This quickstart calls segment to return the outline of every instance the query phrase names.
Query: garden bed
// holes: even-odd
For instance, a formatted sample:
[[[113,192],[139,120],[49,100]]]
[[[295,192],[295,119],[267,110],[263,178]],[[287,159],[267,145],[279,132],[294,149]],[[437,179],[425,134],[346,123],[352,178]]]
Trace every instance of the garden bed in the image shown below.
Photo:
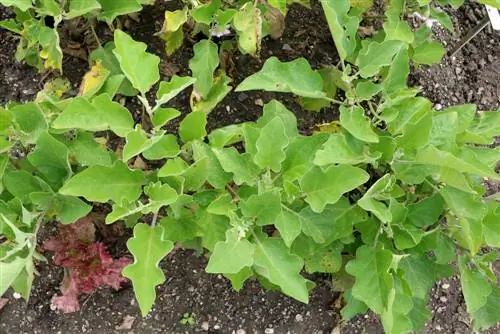
[[[339,309],[343,306],[339,294],[335,292],[327,276],[314,276],[317,287],[312,293],[308,306],[276,292],[264,291],[257,282],[249,281],[239,293],[232,290],[231,285],[221,276],[205,274],[204,270],[207,260],[190,251],[176,249],[162,264],[167,280],[158,290],[158,297],[152,311],[144,319],[140,315],[131,285],[127,284],[118,292],[103,288],[81,300],[82,310],[72,314],[60,314],[50,308],[50,298],[58,292],[63,273],[60,268],[42,263],[37,266],[38,273],[29,302],[14,298],[10,291],[6,297],[10,300],[0,311],[0,332],[5,333],[113,333],[121,331],[131,333],[181,333],[186,332],[245,333],[329,333],[335,328],[341,328],[341,333],[382,333],[378,318],[371,314],[360,316],[345,324],[340,323]],[[438,66],[415,68],[410,77],[411,85],[422,87],[424,96],[443,107],[463,103],[477,103],[479,109],[495,110],[500,107],[500,34],[487,27],[453,58],[445,57]],[[283,37],[277,40],[266,38],[263,44],[260,60],[247,56],[235,55],[228,59],[229,71],[236,85],[249,75],[259,70],[266,58],[276,56],[283,61],[306,57],[314,68],[338,62],[337,55],[320,5],[314,2],[311,10],[294,5],[286,18],[286,28]],[[261,105],[276,98],[296,113],[301,133],[311,133],[315,125],[337,119],[336,109],[329,108],[316,113],[303,111],[290,95],[258,92],[231,92],[209,116],[209,129],[257,119],[262,111]],[[162,41],[152,35],[161,28],[165,9],[173,10],[180,8],[178,3],[157,1],[158,5],[145,9],[139,16],[139,22],[123,22],[134,39],[146,42],[151,51],[162,57],[161,74],[165,79],[173,74],[186,75],[194,41],[185,40],[183,47],[168,61],[164,54]],[[13,60],[17,37],[1,29],[0,34],[0,105],[10,101],[27,101],[33,99],[47,77]],[[440,283],[431,293],[432,318],[423,333],[471,333],[472,329],[457,279],[453,278]],[[449,49],[486,15],[481,6],[469,5],[452,14],[456,31],[453,35],[437,28],[438,37]],[[127,256],[125,243],[129,235],[116,224],[99,229],[99,234],[105,234],[111,253],[116,256]],[[72,83],[76,92],[83,76],[88,70],[88,64],[85,60],[65,54],[64,73]],[[173,106],[186,114],[189,108],[189,94],[184,92],[175,99]],[[186,313],[195,320],[195,325],[184,325],[179,322]],[[111,40],[111,36],[104,26],[97,33],[102,40]],[[40,238],[54,233],[54,225],[47,224]],[[70,44],[69,34],[63,35],[62,46]],[[488,184],[490,194],[499,190],[496,184]],[[0,18],[8,16],[8,11],[0,5]]]

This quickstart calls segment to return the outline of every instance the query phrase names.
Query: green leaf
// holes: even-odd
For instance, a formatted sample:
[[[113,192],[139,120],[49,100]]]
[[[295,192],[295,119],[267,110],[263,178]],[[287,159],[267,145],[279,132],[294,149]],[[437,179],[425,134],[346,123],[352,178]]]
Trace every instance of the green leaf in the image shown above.
[[[285,127],[283,121],[278,117],[276,117],[268,122],[261,130],[258,138],[255,144],[257,151],[253,158],[256,165],[263,169],[270,169],[275,172],[279,172],[281,169],[281,163],[286,159],[285,148],[288,146],[289,140],[285,132]]]
[[[443,212],[445,207],[444,206],[445,203],[442,197],[438,193],[431,196],[416,203],[408,205],[408,218],[411,223],[418,227],[425,228],[438,222],[439,218]]]
[[[398,268],[402,269],[404,273],[404,277],[408,284],[413,296],[426,301],[429,297],[429,292],[436,282],[439,279],[453,275],[454,271],[450,266],[437,264],[434,262],[421,255],[410,255],[401,259]]]
[[[288,247],[279,239],[260,237],[256,239],[254,270],[260,275],[264,277],[272,283],[280,287],[283,293],[304,303],[308,303],[309,299],[307,285],[308,281],[301,276],[300,272],[303,266],[303,262],[300,257],[290,254]]]
[[[366,210],[371,212],[379,219],[384,223],[388,223],[392,221],[392,215],[390,209],[381,201],[392,199],[391,193],[396,181],[394,176],[390,174],[386,174],[375,182],[357,203],[360,207]]]
[[[179,134],[181,138],[184,143],[198,139],[204,138],[207,134],[206,129],[207,119],[207,115],[203,112],[199,111],[195,111],[188,114],[181,122],[179,128]]]
[[[339,201],[332,205],[328,205],[322,213],[316,213],[308,207],[303,209],[297,214],[301,223],[302,232],[313,239],[317,244],[327,244],[333,241],[349,236],[352,232],[354,224],[366,219],[366,214],[354,205],[350,205],[346,197],[341,197]]]
[[[212,88],[206,98],[199,100],[199,96],[193,91],[190,101],[192,112],[196,112],[198,111],[203,112],[207,114],[211,112],[226,96],[232,89],[231,83],[232,81],[225,73],[221,73],[221,74],[215,77]]]
[[[191,10],[191,15],[197,23],[202,23],[208,25],[212,24],[215,15],[219,8],[220,8],[221,2],[220,0],[211,0],[209,3],[196,6],[196,7]]]
[[[373,77],[385,66],[391,65],[395,56],[399,53],[404,46],[404,42],[393,40],[387,40],[380,43],[373,41],[368,42],[363,44],[363,47],[360,51],[356,63],[359,68],[359,72],[362,77],[365,78]]]
[[[126,137],[128,133],[134,129],[134,121],[128,110],[118,103],[111,100],[110,95],[103,94],[96,97],[92,100],[92,104],[82,97],[78,97],[71,100],[61,114],[56,118],[52,124],[52,128],[63,130],[79,129],[93,132],[100,131],[111,130],[121,137]]]
[[[309,204],[314,212],[322,212],[327,204],[333,204],[337,202],[343,194],[356,188],[368,181],[369,175],[363,170],[353,166],[343,165],[331,166],[324,170],[319,167],[314,167],[309,170],[300,181],[300,185],[302,190],[306,195],[305,201]]]
[[[407,79],[410,71],[409,64],[409,59],[408,50],[406,47],[402,47],[396,55],[393,60],[392,64],[391,64],[386,77],[383,83],[384,87],[384,91],[390,94],[394,94],[403,89],[407,87]]]
[[[114,0],[96,0],[101,4],[102,9],[98,17],[99,20],[107,21],[108,25],[112,25],[114,19],[118,16],[132,13],[140,11],[142,7],[137,0],[122,0],[118,1]]]
[[[379,152],[372,153],[364,144],[348,134],[342,132],[330,135],[329,139],[325,143],[322,148],[316,152],[314,159],[314,165],[323,166],[333,164],[346,164],[373,163],[382,156]]]
[[[67,19],[71,19],[77,17],[82,16],[96,10],[102,9],[100,3],[96,0],[71,0],[69,4],[69,11],[63,16]]]
[[[35,150],[28,155],[28,159],[43,177],[53,188],[55,190],[59,189],[62,185],[72,174],[68,159],[68,150],[65,145],[58,141],[47,132],[43,132],[40,136],[36,144]]]
[[[283,240],[287,247],[291,247],[291,246],[294,241],[299,235],[301,231],[301,221],[298,213],[294,211],[283,205],[281,205],[281,209],[279,214],[277,215],[276,220],[274,224],[278,230]]]
[[[356,40],[357,30],[360,22],[360,18],[355,16],[349,16],[348,13],[350,9],[350,0],[325,0],[321,1],[331,34],[333,38],[339,55],[342,60],[347,59],[355,50],[357,44]]]
[[[40,56],[44,61],[44,68],[47,69],[51,68],[57,70],[62,71],[62,65],[63,53],[60,44],[60,40],[59,35],[56,29],[49,28],[42,25],[39,32],[38,39],[39,43],[42,48],[40,52]],[[59,15],[59,10],[58,9],[58,14],[53,16]]]
[[[240,154],[233,146],[229,148],[213,149],[214,153],[222,167],[225,171],[233,174],[234,182],[238,185],[246,184],[251,186],[255,184],[258,179],[260,172],[259,167],[253,163],[251,156],[247,153]]]
[[[145,177],[141,171],[131,170],[121,161],[117,161],[111,167],[99,166],[90,167],[83,171],[75,175],[61,188],[59,192],[64,195],[77,196],[84,196],[88,201],[106,202],[109,200],[120,203],[124,200],[133,201],[139,197],[142,191],[141,188],[145,181]]]
[[[460,280],[464,297],[468,312],[472,314],[476,312],[486,305],[488,297],[493,292],[492,286],[482,274],[475,267],[474,269],[470,268],[466,255],[459,256],[458,264],[460,272]]]
[[[19,257],[16,258],[10,262],[0,262],[0,272],[2,273],[0,276],[0,295],[1,297],[14,282],[18,276],[22,273],[23,269],[25,268],[27,259]]]
[[[494,247],[500,247],[500,206],[498,202],[492,201],[488,201],[488,211],[482,223],[483,227],[483,232],[485,241],[489,246]]]
[[[365,303],[370,309],[379,314],[383,313],[388,304],[388,300],[390,292],[393,287],[393,281],[389,271],[393,259],[393,255],[390,251],[379,248],[372,249],[370,246],[364,245],[357,249],[355,259],[348,262],[346,266],[346,271],[351,275],[355,276],[356,280],[352,289],[352,294],[354,298]]]
[[[356,138],[363,141],[371,143],[376,143],[380,140],[377,135],[372,128],[371,123],[364,115],[364,111],[362,107],[356,106],[349,109],[344,106],[340,106],[340,121],[342,126],[348,131]]]
[[[181,92],[190,86],[195,83],[196,79],[189,77],[181,77],[174,75],[168,82],[164,81],[160,82],[160,84],[156,96],[157,98],[156,103],[158,106],[167,103]]]
[[[195,90],[200,94],[202,98],[207,98],[208,95],[213,85],[214,80],[213,76],[215,69],[219,66],[218,46],[210,40],[203,40],[194,45],[194,55],[189,64],[189,68],[191,69],[193,76],[196,80],[194,84]]]
[[[367,80],[368,81],[361,81],[356,84],[355,90],[357,99],[361,101],[369,100],[374,96],[381,92],[383,88],[383,84],[377,84]]]
[[[412,58],[415,63],[420,64],[431,65],[437,63],[439,63],[441,59],[445,54],[445,50],[441,43],[434,41],[425,41],[425,42],[414,48]]]
[[[149,138],[146,132],[138,125],[135,130],[130,132],[127,134],[126,143],[123,149],[123,161],[125,162],[148,149],[152,147],[152,145],[160,140],[160,136]]]
[[[264,106],[263,110],[263,114],[257,121],[257,126],[262,128],[275,118],[277,117],[281,119],[285,128],[285,132],[288,138],[292,139],[298,135],[297,124],[297,120],[293,112],[289,111],[283,104],[276,100],[272,100]]]
[[[207,180],[214,188],[219,189],[223,189],[231,180],[231,175],[224,170],[219,161],[214,153],[208,145],[200,141],[196,141],[192,143],[193,154],[195,161],[203,159],[207,159]]]
[[[96,142],[91,133],[80,131],[74,139],[64,141],[64,143],[68,148],[70,152],[70,156],[75,158],[79,165],[86,166],[96,166],[94,165],[109,166],[112,164],[112,154],[103,146]]]
[[[37,104],[33,103],[29,103],[25,104],[21,104],[9,109],[12,115],[17,126],[22,132],[20,136],[21,141],[26,144],[33,144],[37,141],[39,136],[47,129],[47,123],[45,117],[40,109]]]
[[[176,109],[172,108],[156,108],[156,109],[151,120],[155,128],[160,128],[165,125],[172,120],[180,116],[181,112]]]
[[[144,188],[144,192],[149,198],[149,202],[146,209],[142,209],[144,213],[149,212],[155,213],[159,211],[163,207],[171,204],[176,202],[178,198],[177,192],[171,187],[167,184],[161,184],[161,182],[155,182],[157,183],[152,183]]]
[[[325,134],[315,134],[311,136],[300,136],[293,140],[287,148],[285,152],[286,157],[282,164],[282,172],[285,178],[291,181],[300,179],[313,165],[314,156],[316,152],[323,145],[329,136]]]
[[[18,8],[22,11],[24,12],[31,8],[33,8],[33,5],[32,0],[0,0],[0,3],[5,6],[7,7],[12,6],[14,6]],[[4,294],[2,293],[0,293],[0,296]]]
[[[124,268],[122,274],[131,280],[133,285],[135,294],[137,299],[143,316],[146,316],[152,307],[156,297],[156,293],[155,289],[157,285],[161,284],[165,281],[165,277],[162,271],[158,266],[160,261],[173,249],[174,243],[168,240],[162,240],[162,235],[163,229],[161,226],[151,227],[145,224],[140,223],[135,226],[134,231],[134,237],[128,240],[127,247],[134,257],[134,263],[129,265]]]
[[[484,202],[482,202],[479,196],[467,193],[464,192],[449,186],[446,186],[440,190],[440,194],[444,199],[448,207],[457,217],[462,218],[467,218],[472,220],[479,221],[484,217],[487,211],[487,208]]]
[[[405,9],[405,3],[402,1],[391,1],[390,8],[386,11],[387,21],[383,24],[384,31],[386,35],[384,40],[394,40],[401,41],[407,44],[412,44],[414,40],[414,35],[411,28],[407,22],[401,19],[402,16]]]
[[[145,159],[152,160],[159,160],[165,158],[171,158],[177,156],[180,152],[180,148],[177,141],[177,136],[170,134],[165,134],[167,135],[162,135],[160,139],[151,145],[152,146],[142,152]]]
[[[486,304],[471,315],[473,323],[474,330],[485,330],[492,327],[496,325],[500,322],[500,314],[498,311],[500,308],[500,288],[494,285],[492,293],[488,297]]]
[[[9,170],[11,171],[6,171],[2,181],[5,187],[5,189],[15,197],[19,198],[23,203],[31,203],[29,196],[32,192],[38,192],[44,190],[41,185],[38,179],[33,176],[29,173],[23,170]]]
[[[244,267],[239,273],[235,274],[224,274],[224,276],[230,280],[233,288],[236,292],[239,292],[242,288],[244,284],[245,281],[249,278],[253,276],[253,270],[248,267]]]
[[[252,90],[262,90],[276,92],[292,93],[299,96],[314,98],[326,98],[326,94],[323,90],[323,81],[321,75],[317,72],[312,70],[307,60],[303,58],[299,58],[289,62],[281,62],[275,57],[270,57],[265,63],[262,70],[246,78],[236,89],[237,92]]]
[[[113,52],[118,60],[121,68],[123,72],[135,88],[137,89],[143,94],[150,90],[153,85],[160,80],[159,69],[160,58],[155,55],[150,54],[146,52],[147,45],[144,43],[134,41],[129,35],[118,29],[114,32],[114,38],[116,46],[115,50]]]
[[[260,52],[260,46],[262,38],[262,17],[260,9],[249,2],[247,2],[233,15],[233,25],[237,33],[238,44],[240,51],[244,54],[249,54],[255,56]]]
[[[243,140],[243,135],[242,124],[234,124],[213,130],[209,135],[209,139],[210,145],[214,148],[222,148],[228,145],[234,144]]]
[[[255,195],[250,196],[247,200],[241,202],[240,206],[242,214],[246,217],[253,217],[257,218],[257,225],[261,226],[270,225],[274,225],[276,217],[280,214],[282,209],[281,204],[281,200],[279,192],[275,191],[269,191],[261,194]]]
[[[211,255],[207,266],[204,270],[208,273],[220,273],[235,274],[241,271],[243,268],[252,266],[254,262],[254,254],[255,246],[247,240],[241,237],[237,229],[231,229],[226,232],[226,240],[223,242],[218,242],[215,247]]]
[[[164,166],[159,169],[158,174],[159,177],[176,176],[183,174],[184,172],[188,167],[187,163],[181,158],[177,157],[172,159],[168,159]]]

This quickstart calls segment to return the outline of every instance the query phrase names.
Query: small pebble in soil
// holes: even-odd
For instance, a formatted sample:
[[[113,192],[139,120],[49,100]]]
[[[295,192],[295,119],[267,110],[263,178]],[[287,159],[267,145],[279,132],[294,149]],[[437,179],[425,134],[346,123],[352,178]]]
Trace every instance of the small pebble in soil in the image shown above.
[[[272,328],[266,328],[265,330],[265,334],[274,334],[274,329]]]
[[[215,324],[213,328],[215,329],[213,330],[218,330],[222,327],[221,326],[217,324],[216,325]]]
[[[201,329],[205,331],[208,331],[210,327],[209,323],[206,321],[201,324]]]
[[[15,299],[20,299],[21,298],[21,294],[17,292],[15,292],[14,291],[13,296]]]
[[[448,302],[447,301],[447,298],[443,296],[441,298],[440,296],[440,301],[444,303]]]
[[[301,314],[297,314],[295,317],[295,321],[300,322],[304,321],[303,320],[303,316]]]
[[[446,290],[450,288],[450,284],[446,283],[444,283],[443,285],[442,283],[442,288]]]

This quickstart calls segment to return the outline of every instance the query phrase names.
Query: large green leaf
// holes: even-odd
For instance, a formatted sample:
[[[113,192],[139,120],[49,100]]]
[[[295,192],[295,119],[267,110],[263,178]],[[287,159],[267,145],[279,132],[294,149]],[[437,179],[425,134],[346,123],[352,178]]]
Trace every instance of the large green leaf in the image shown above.
[[[0,280],[0,296],[2,296],[22,272],[26,265],[27,259],[19,257],[15,257],[11,262],[6,262],[0,261],[0,273],[1,271]]]
[[[261,226],[274,224],[277,216],[280,214],[282,209],[281,204],[280,193],[276,191],[268,191],[261,194],[256,194],[249,197],[246,201],[242,201],[240,205],[241,210],[244,216],[249,217],[253,217],[257,218],[257,225]]]
[[[231,147],[230,148],[214,149],[213,150],[222,167],[225,171],[233,174],[234,181],[237,185],[241,185],[245,183],[248,185],[254,185],[258,179],[260,172],[259,168],[252,160],[251,156],[247,153],[240,154],[235,148]]]
[[[165,277],[162,271],[158,266],[160,261],[172,250],[174,245],[171,241],[162,239],[162,226],[151,227],[145,224],[140,223],[135,226],[134,231],[134,237],[128,240],[127,247],[134,257],[134,263],[129,265],[124,268],[122,274],[131,280],[133,285],[135,294],[137,299],[143,316],[146,316],[152,307],[156,297],[156,293],[155,289],[157,285],[161,284],[165,281]]]
[[[303,266],[303,262],[301,258],[295,255],[290,254],[288,247],[280,239],[261,237],[256,238],[254,270],[260,275],[264,277],[273,284],[279,286],[283,293],[307,304],[309,300],[307,285],[307,281],[299,274]]]
[[[64,15],[66,19],[71,19],[77,17],[82,16],[91,12],[95,10],[101,9],[101,7],[100,3],[96,0],[71,0],[69,3],[69,11]]]
[[[500,322],[500,312],[497,311],[500,309],[500,288],[494,285],[492,293],[488,296],[486,304],[471,315],[473,322],[474,330],[485,330],[496,325]]]
[[[307,60],[303,58],[299,58],[289,62],[281,62],[275,57],[270,57],[265,63],[262,70],[246,78],[236,89],[237,92],[252,90],[263,90],[267,91],[292,93],[299,96],[314,98],[326,98],[326,94],[323,90],[323,81],[321,75],[317,72],[312,70]]]
[[[152,86],[160,80],[159,69],[160,58],[157,56],[146,52],[147,45],[144,43],[134,41],[129,35],[118,29],[114,32],[114,39],[116,47],[114,51],[113,51],[120,64],[120,66],[123,72],[130,81],[134,87],[144,94],[151,89]]]
[[[132,13],[140,11],[143,8],[137,0],[122,0],[118,1],[114,0],[97,0],[100,4],[102,9],[98,17],[101,20],[106,21],[110,25],[113,23],[114,19],[118,16]],[[75,1],[80,1],[78,0],[72,0]]]
[[[156,94],[157,99],[156,102],[158,106],[167,103],[185,89],[195,83],[196,79],[191,77],[181,77],[174,75],[168,82],[164,81],[160,82],[158,90]]]
[[[340,112],[340,122],[343,127],[348,131],[356,138],[363,141],[371,143],[376,143],[380,140],[377,135],[372,128],[370,122],[364,115],[364,111],[362,107],[356,106],[349,108],[341,105]]]
[[[24,12],[31,8],[33,8],[33,1],[31,0],[0,0],[0,3],[5,6],[7,7],[12,6],[14,6],[18,8],[22,11]],[[1,292],[0,295],[2,295]]]
[[[254,250],[255,246],[247,240],[239,236],[238,229],[231,229],[226,232],[226,240],[223,242],[218,242],[215,247],[211,255],[207,266],[205,270],[209,273],[220,273],[235,274],[241,271],[243,268],[252,266],[254,262]]]
[[[243,54],[247,53],[254,56],[258,54],[260,50],[260,46],[262,38],[262,18],[260,9],[249,2],[247,2],[233,15],[233,26],[238,33],[237,38],[239,48]]]
[[[130,170],[122,161],[117,161],[111,167],[99,166],[93,166],[75,175],[67,182],[63,186],[59,192],[64,195],[79,196],[84,196],[88,201],[106,202],[109,200],[120,203],[124,200],[133,201],[139,197],[142,191],[141,188],[145,181],[144,175],[141,171],[135,170]]]
[[[322,0],[321,2],[328,24],[332,36],[339,55],[343,61],[353,53],[357,45],[356,36],[358,27],[360,22],[360,18],[355,16],[350,16],[348,15],[351,5],[350,0]]]
[[[355,259],[348,262],[345,270],[356,278],[352,291],[352,295],[357,299],[363,302],[370,307],[370,309],[379,314],[383,313],[387,306],[391,289],[393,289],[393,280],[389,272],[393,259],[393,255],[390,251],[379,248],[374,249],[366,244],[357,249]]]
[[[389,208],[383,201],[389,200],[391,197],[391,193],[395,183],[395,178],[392,174],[387,174],[382,177],[374,184],[370,188],[357,203],[360,207],[366,210],[371,212],[379,219],[384,223],[388,223],[392,221],[392,214]]]
[[[202,98],[207,98],[208,95],[213,85],[214,81],[213,73],[219,64],[218,47],[215,43],[210,40],[202,40],[195,45],[193,49],[194,51],[194,57],[190,60],[189,65],[195,79],[194,88],[200,94]]]
[[[285,132],[285,126],[283,122],[279,117],[276,117],[268,122],[261,130],[258,138],[255,144],[257,151],[254,156],[253,159],[257,166],[263,169],[270,169],[275,172],[279,172],[281,169],[281,163],[286,159],[285,148],[288,146],[289,140]]]
[[[94,98],[91,103],[81,97],[74,98],[70,101],[61,114],[56,118],[52,124],[52,128],[64,130],[79,129],[94,132],[98,131],[111,130],[121,137],[126,137],[129,132],[133,130],[134,122],[128,110],[118,103],[111,100],[110,96],[105,93]]]
[[[352,136],[341,132],[330,135],[329,139],[324,144],[322,148],[316,152],[314,159],[314,165],[323,166],[333,164],[348,164],[373,163],[383,155],[378,152],[372,153],[364,143],[356,139]]]
[[[184,143],[205,137],[207,133],[206,131],[207,117],[206,113],[199,111],[193,111],[186,116],[181,122],[179,128],[179,134],[181,138]]]
[[[293,140],[287,148],[285,153],[286,157],[282,164],[282,170],[284,177],[291,181],[299,179],[313,166],[314,155],[327,139],[329,135],[323,134],[317,134],[310,136],[300,136]]]
[[[35,144],[38,138],[47,128],[47,123],[45,118],[42,112],[37,104],[33,103],[28,103],[26,104],[21,104],[9,109],[12,115],[17,126],[22,132],[20,136],[21,141],[27,144]]]
[[[369,174],[357,167],[346,165],[341,165],[337,166],[332,166],[326,169],[318,167],[314,167],[309,170],[300,181],[301,190],[306,194],[306,201],[314,212],[322,212],[327,204],[333,204],[337,202],[343,194],[352,190],[367,182],[369,178]]]
[[[476,268],[470,268],[466,256],[463,255],[459,257],[458,263],[461,276],[460,277],[460,281],[468,312],[472,314],[476,312],[486,305],[489,296],[493,291],[492,285],[487,281],[486,277],[479,272]]]
[[[360,75],[366,79],[375,75],[385,66],[391,65],[395,56],[397,55],[404,46],[404,42],[393,40],[387,40],[380,43],[375,41],[370,41],[363,44],[363,47],[360,51],[356,63],[359,68]]]
[[[38,171],[41,175],[53,188],[55,190],[59,189],[62,185],[72,174],[68,159],[68,149],[64,144],[58,141],[47,132],[43,132],[39,137],[34,151],[27,156],[32,165],[36,167]]]

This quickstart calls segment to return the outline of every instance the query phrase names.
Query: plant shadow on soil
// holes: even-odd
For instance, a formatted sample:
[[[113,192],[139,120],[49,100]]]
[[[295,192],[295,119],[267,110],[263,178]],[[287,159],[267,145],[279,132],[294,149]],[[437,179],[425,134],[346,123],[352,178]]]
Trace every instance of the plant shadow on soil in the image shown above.
[[[6,296],[10,301],[0,312],[0,333],[74,333],[78,332],[99,333],[190,333],[194,332],[227,333],[243,329],[247,333],[328,333],[340,323],[338,312],[339,294],[333,292],[330,281],[324,277],[316,277],[317,287],[312,291],[310,305],[304,305],[277,292],[265,291],[254,281],[247,282],[239,293],[232,290],[229,282],[220,276],[205,274],[206,259],[190,251],[178,250],[162,262],[167,281],[158,288],[155,306],[145,319],[140,316],[131,285],[127,284],[118,292],[107,289],[101,289],[81,299],[82,311],[67,315],[59,314],[50,309],[50,298],[59,292],[58,288],[63,273],[60,268],[42,263],[37,266],[38,271],[30,301],[15,300],[10,291]],[[478,103],[480,109],[493,110],[499,108],[500,76],[499,72],[500,34],[487,28],[453,58],[446,57],[439,65],[415,69],[411,74],[410,83],[422,87],[422,94],[443,107],[460,103]],[[279,40],[265,39],[259,59],[236,54],[228,60],[228,71],[236,85],[249,75],[260,69],[265,59],[275,55],[283,61],[305,56],[315,68],[325,65],[337,64],[338,58],[319,4],[313,1],[311,10],[294,5],[287,16],[284,35]],[[316,113],[303,111],[291,95],[256,92],[236,93],[232,91],[209,116],[209,128],[213,129],[230,124],[257,119],[262,112],[260,104],[277,98],[296,113],[301,132],[308,134],[315,125],[336,119],[336,110],[331,107]],[[192,55],[192,46],[195,41],[186,40],[182,48],[169,59],[164,54],[162,41],[152,35],[162,27],[164,9],[174,10],[180,7],[177,2],[157,2],[156,7],[147,7],[139,16],[139,22],[123,21],[124,25],[135,39],[147,42],[150,51],[162,56],[161,70],[163,81],[173,74],[189,75],[187,64]],[[27,101],[33,99],[47,78],[27,66],[14,61],[16,37],[0,29],[0,106],[9,101]],[[454,277],[439,283],[432,291],[430,305],[434,316],[422,333],[471,333],[472,329],[466,310],[458,279]],[[451,14],[457,31],[453,34],[436,28],[437,37],[450,48],[487,14],[481,7],[474,4]],[[341,333],[383,333],[377,316],[368,313],[341,325]],[[72,95],[77,93],[79,84],[88,67],[87,61],[65,54],[64,73],[72,83]],[[125,240],[128,235],[117,224],[100,229],[101,234],[111,234],[105,240],[114,256],[126,255]],[[172,105],[186,114],[189,110],[189,91],[185,91],[173,101]],[[194,314],[195,326],[186,326],[179,323],[184,313]],[[126,103],[136,117],[140,114],[140,106],[132,100]],[[112,39],[111,33],[100,25],[99,36],[104,41]],[[131,327],[119,328],[127,315],[135,318]],[[54,233],[55,225],[48,223],[40,238]],[[0,5],[0,20],[8,17],[10,12]],[[63,48],[73,38],[62,31]],[[487,185],[490,193],[498,191],[498,184]],[[488,333],[500,333],[500,327],[496,327]],[[169,130],[175,132],[175,121]],[[95,211],[106,211],[96,206]]]

